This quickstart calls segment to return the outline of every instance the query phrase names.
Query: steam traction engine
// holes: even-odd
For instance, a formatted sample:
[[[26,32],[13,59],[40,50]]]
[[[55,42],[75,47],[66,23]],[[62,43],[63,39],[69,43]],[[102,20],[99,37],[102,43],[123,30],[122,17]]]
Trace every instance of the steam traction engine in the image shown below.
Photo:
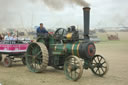
[[[68,30],[61,28],[57,29],[54,35],[44,34],[38,36],[37,42],[34,42],[29,45],[27,50],[26,57],[26,61],[28,69],[33,72],[37,73],[41,72],[45,70],[47,66],[51,66],[57,69],[64,69],[64,72],[67,78],[75,81],[81,78],[83,71],[83,69],[87,69],[90,68],[95,75],[103,77],[101,76],[105,75],[108,70],[108,66],[106,60],[100,55],[95,55],[96,49],[94,43],[90,41],[89,36],[89,22],[90,8],[88,7],[86,7],[82,10],[84,10],[84,39],[79,39],[79,33],[75,28],[74,26],[69,27]]]

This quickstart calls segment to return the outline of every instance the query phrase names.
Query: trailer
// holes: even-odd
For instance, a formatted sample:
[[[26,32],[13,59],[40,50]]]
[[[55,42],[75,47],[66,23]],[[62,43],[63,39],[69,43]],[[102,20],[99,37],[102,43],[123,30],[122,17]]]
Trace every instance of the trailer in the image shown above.
[[[23,41],[19,40],[4,40],[0,41],[0,61],[4,60],[3,61],[4,66],[9,67],[12,65],[12,62],[17,62],[20,60],[15,60],[15,58],[20,58],[22,61],[24,65],[26,65],[25,60],[25,54],[29,44],[29,42],[30,42],[32,41],[28,41],[24,40],[25,41],[21,40]],[[3,54],[7,56],[4,58],[3,58],[2,54],[3,56]]]

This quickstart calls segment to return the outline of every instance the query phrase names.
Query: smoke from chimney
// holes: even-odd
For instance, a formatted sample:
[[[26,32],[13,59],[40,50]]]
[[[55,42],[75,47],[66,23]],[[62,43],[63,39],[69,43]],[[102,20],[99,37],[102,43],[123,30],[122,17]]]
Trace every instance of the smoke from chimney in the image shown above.
[[[40,0],[43,1],[44,5],[45,3],[49,8],[53,8],[54,9],[59,10],[63,9],[66,5],[71,5],[71,6],[75,4],[76,5],[78,5],[84,7],[88,7],[90,5],[84,0]],[[31,0],[33,1],[35,0]]]

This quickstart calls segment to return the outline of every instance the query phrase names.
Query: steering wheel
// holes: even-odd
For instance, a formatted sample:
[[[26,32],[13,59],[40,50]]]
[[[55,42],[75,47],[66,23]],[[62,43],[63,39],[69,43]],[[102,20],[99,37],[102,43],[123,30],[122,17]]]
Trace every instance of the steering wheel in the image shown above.
[[[59,28],[55,31],[54,36],[58,41],[59,39],[62,40],[63,36],[67,33],[66,29],[63,28]]]

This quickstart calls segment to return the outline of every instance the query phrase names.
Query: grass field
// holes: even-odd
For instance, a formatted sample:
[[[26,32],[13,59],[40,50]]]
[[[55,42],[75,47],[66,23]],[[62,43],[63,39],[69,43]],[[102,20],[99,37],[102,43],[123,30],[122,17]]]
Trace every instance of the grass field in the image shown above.
[[[102,78],[96,76],[92,74],[93,73],[89,70],[84,70],[84,71],[83,75],[79,81],[75,82],[66,79],[66,78],[63,71],[60,71],[55,69],[51,67],[48,67],[46,71],[43,73],[36,74],[28,71],[27,67],[21,64],[21,62],[17,63],[13,63],[15,64],[11,67],[9,68],[4,67],[1,62],[0,65],[0,83],[2,83],[2,85],[127,85],[128,83],[128,33],[124,32],[125,33],[121,32],[119,35],[120,41],[108,41],[106,37],[106,34],[98,34],[98,36],[104,41],[96,44],[97,50],[97,54],[101,54],[102,55],[108,60],[109,66],[109,70],[107,74]]]

